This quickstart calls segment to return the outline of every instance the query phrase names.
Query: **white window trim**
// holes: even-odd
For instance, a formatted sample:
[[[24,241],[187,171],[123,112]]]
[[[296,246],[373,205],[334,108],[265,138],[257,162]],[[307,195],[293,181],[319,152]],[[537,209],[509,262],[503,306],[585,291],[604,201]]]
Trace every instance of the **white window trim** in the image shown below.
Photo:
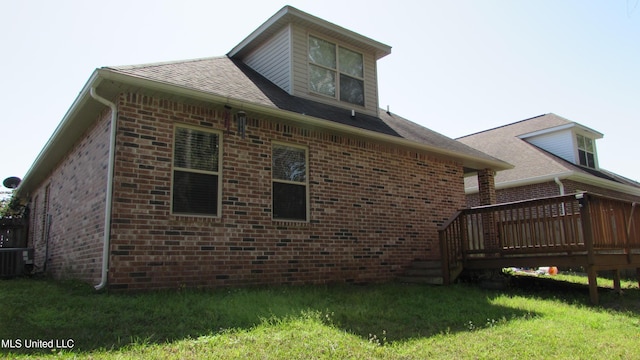
[[[308,33],[307,36],[306,47],[307,79],[309,93],[320,96],[340,102],[340,103],[364,109],[366,108],[366,74],[365,57],[362,51],[346,46],[334,40],[331,40],[325,37],[310,33]],[[340,47],[359,54],[362,56],[363,68],[362,70],[363,74],[362,78],[344,73],[344,75],[362,81],[363,83],[363,94],[364,100],[362,105],[340,100],[340,75],[343,74],[340,70],[339,53],[339,49]],[[313,37],[328,42],[335,45],[336,65],[335,69],[324,66],[324,65],[313,63],[309,60],[309,37]],[[336,78],[336,86],[335,96],[332,96],[311,90],[311,72],[310,68],[312,65],[317,67],[335,72]]]
[[[171,179],[170,190],[170,215],[176,216],[210,218],[221,218],[222,214],[222,180],[223,176],[222,172],[223,168],[223,132],[215,129],[185,124],[174,124],[173,133],[171,155],[172,161],[170,179]],[[196,173],[216,175],[218,176],[218,181],[217,188],[218,190],[216,207],[217,211],[215,215],[207,214],[175,213],[173,205],[174,173],[176,170],[181,171],[186,171]],[[219,139],[218,146],[219,146],[218,159],[218,172],[212,172],[194,169],[183,168],[175,166],[175,143],[176,137],[175,135],[178,128],[186,128],[211,133],[217,134]]]
[[[309,150],[308,146],[285,142],[277,141],[272,141],[271,148],[271,217],[272,221],[281,222],[304,223],[310,223],[310,198],[309,165]],[[274,182],[300,185],[304,184],[305,188],[305,199],[306,209],[305,220],[294,219],[276,218],[273,217],[273,204],[274,200],[273,187]],[[277,145],[300,149],[305,151],[305,183],[295,181],[276,179],[273,175],[273,148]]]
[[[575,157],[576,161],[575,162],[577,165],[586,167],[592,169],[599,170],[599,163],[597,153],[596,143],[596,139],[584,134],[579,132],[574,132],[575,152]],[[582,165],[580,162],[580,151],[584,151],[587,153],[593,154],[594,160],[594,166],[593,168],[586,165]],[[593,152],[590,152],[586,150],[581,150],[579,147],[578,136],[582,136],[583,138],[588,139],[592,142]]]

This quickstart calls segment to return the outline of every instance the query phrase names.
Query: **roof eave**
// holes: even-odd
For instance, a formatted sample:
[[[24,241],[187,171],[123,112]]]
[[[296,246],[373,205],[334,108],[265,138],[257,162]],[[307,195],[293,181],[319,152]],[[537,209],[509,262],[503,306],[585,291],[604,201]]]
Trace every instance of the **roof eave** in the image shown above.
[[[577,172],[573,172],[573,173],[568,179],[592,185],[606,188],[611,190],[623,192],[632,195],[636,196],[640,196],[640,188],[625,184],[620,183],[588,174],[581,173]]]
[[[294,22],[299,22],[308,25],[320,27],[330,33],[342,35],[356,42],[374,50],[376,60],[377,60],[391,53],[391,47],[387,45],[332,23],[302,11],[290,6],[285,6],[250,34],[230,51],[227,55],[232,58],[248,50],[268,36],[272,31],[276,31],[290,23]]]
[[[550,133],[558,132],[563,130],[576,128],[586,133],[591,134],[592,138],[597,139],[601,139],[605,135],[595,130],[575,122],[571,122],[571,123],[539,130],[532,132],[519,135],[517,137],[521,139],[525,139],[533,137]]]
[[[124,74],[107,68],[95,70],[26,174],[16,192],[17,196],[24,199],[28,198],[33,190],[47,177],[75,144],[80,136],[93,124],[98,113],[104,109],[104,105],[91,100],[90,89],[94,87],[109,93],[116,93],[130,87],[137,89],[141,88],[193,99],[199,101],[226,104],[236,108],[241,108],[248,112],[253,112],[285,119],[293,122],[302,123],[306,125],[392,144],[406,148],[418,150],[449,159],[460,161],[464,167],[479,169],[507,170],[514,167],[504,161],[481,158],[390,135],[375,132],[333,122],[265,105],[248,102],[242,99],[205,92],[172,84]],[[102,89],[103,84],[108,84],[107,88]]]
[[[90,89],[100,83],[100,81],[97,69],[92,74],[46,143],[38,155],[25,175],[16,191],[16,197],[21,199],[30,196],[31,191],[50,174],[51,170],[66,154],[70,145],[75,143],[77,139],[87,129],[80,122],[86,123],[87,126],[95,120],[91,118],[77,116],[80,112],[88,107],[91,102]],[[96,102],[94,105],[98,109],[103,107]]]
[[[506,189],[535,184],[553,181],[557,179],[560,180],[570,180],[604,188],[611,190],[618,191],[631,195],[640,196],[640,188],[629,185],[619,183],[609,180],[600,178],[595,176],[574,171],[568,171],[560,173],[543,175],[541,176],[502,182],[496,182],[495,186],[496,190]],[[465,194],[473,194],[478,192],[478,187],[475,186],[465,188]]]
[[[101,77],[107,80],[139,88],[144,88],[155,91],[191,98],[196,100],[230,105],[235,108],[241,108],[248,112],[254,112],[277,117],[315,127],[375,140],[426,152],[447,158],[461,161],[463,166],[475,169],[492,169],[496,171],[512,169],[513,165],[497,159],[489,159],[477,157],[395,136],[380,133],[351,126],[333,122],[303,114],[281,109],[274,106],[270,106],[254,103],[241,99],[193,89],[172,84],[124,74],[105,68],[98,70]]]

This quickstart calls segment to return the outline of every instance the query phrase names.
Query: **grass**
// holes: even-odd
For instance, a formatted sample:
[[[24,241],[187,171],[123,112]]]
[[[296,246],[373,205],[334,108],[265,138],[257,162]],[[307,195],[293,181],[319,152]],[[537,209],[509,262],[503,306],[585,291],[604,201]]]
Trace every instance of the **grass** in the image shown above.
[[[640,358],[640,293],[636,282],[622,282],[626,293],[622,296],[605,289],[600,292],[602,307],[589,306],[588,289],[583,285],[562,288],[527,279],[519,281],[519,286],[500,291],[492,291],[466,284],[441,287],[395,284],[352,286],[281,287],[209,290],[182,290],[134,294],[97,293],[90,287],[81,283],[28,279],[0,280],[0,340],[36,340],[73,340],[73,349],[12,349],[7,346],[0,348],[0,356],[27,358],[57,357],[64,358],[123,358],[197,359],[201,358],[328,359],[433,359],[507,359],[552,358],[556,359],[625,358]],[[562,281],[581,282],[581,276],[572,275]]]

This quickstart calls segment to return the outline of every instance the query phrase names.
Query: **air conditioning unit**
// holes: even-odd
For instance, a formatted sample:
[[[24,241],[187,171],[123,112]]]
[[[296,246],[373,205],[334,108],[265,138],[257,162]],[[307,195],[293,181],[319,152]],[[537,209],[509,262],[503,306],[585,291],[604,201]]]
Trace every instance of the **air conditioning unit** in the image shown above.
[[[0,277],[5,278],[24,275],[30,273],[33,267],[34,249],[30,248],[0,248]]]

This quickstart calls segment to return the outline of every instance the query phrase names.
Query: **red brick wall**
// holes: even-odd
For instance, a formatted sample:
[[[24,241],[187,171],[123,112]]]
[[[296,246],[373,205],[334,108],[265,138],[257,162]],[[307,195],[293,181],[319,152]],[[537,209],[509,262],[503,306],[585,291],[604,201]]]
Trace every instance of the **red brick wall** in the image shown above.
[[[538,184],[534,184],[511,188],[497,190],[497,203],[504,203],[530,199],[547,197],[560,195],[559,185],[553,181]],[[577,182],[572,180],[561,180],[564,186],[565,194],[571,194],[577,191],[586,191],[602,195],[630,201],[640,202],[640,197],[627,194],[617,191],[610,190],[600,187]],[[480,205],[477,192],[476,194],[467,195],[467,206],[476,206]]]
[[[527,185],[514,188],[502,189],[497,191],[498,202],[503,203],[516,201],[537,198],[541,198],[560,195],[559,185],[552,181],[533,185]],[[565,188],[565,193],[569,193]]]
[[[35,259],[36,271],[46,270],[50,274],[58,278],[64,277],[81,279],[93,283],[99,282],[100,274],[104,220],[106,177],[106,169],[109,149],[110,113],[106,112],[99,116],[95,124],[73,148],[52,173],[30,197],[30,227],[29,242],[35,249]],[[49,255],[48,260],[44,259],[47,251]],[[51,222],[46,222],[49,214]]]
[[[233,121],[230,132],[223,134],[222,217],[215,218],[170,215],[172,139],[174,122],[224,130],[223,108],[205,108],[127,93],[119,98],[119,111],[109,284],[112,289],[134,289],[261,284],[285,284],[386,281],[397,275],[413,260],[439,257],[436,227],[464,205],[462,166],[458,163],[434,159],[430,156],[340,135],[284,124],[279,120],[248,114],[248,125],[245,139],[238,135]],[[309,152],[310,220],[307,224],[271,220],[271,141],[305,145]]]
[[[490,169],[479,170],[477,175],[479,191],[477,200],[480,205],[486,205],[495,204],[497,201],[497,196],[495,186],[495,172]]]
[[[577,191],[585,191],[601,195],[620,199],[630,201],[636,202],[640,202],[640,196],[635,196],[627,194],[617,191],[606,189],[599,187],[568,180],[563,182],[565,187],[565,191],[567,194],[576,192]]]

